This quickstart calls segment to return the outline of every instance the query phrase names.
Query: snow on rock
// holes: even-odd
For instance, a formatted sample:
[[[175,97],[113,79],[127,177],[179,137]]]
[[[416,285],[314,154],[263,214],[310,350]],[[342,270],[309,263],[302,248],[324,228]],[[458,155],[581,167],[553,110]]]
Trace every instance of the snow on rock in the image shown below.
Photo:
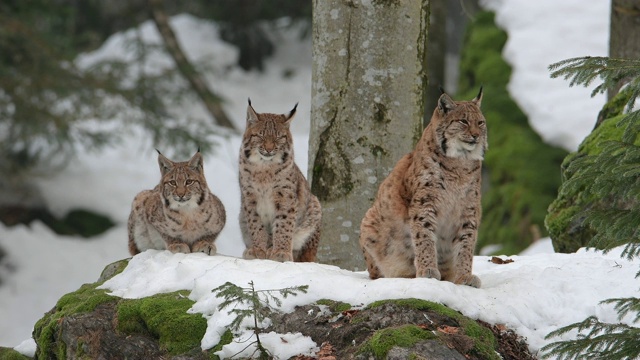
[[[191,310],[208,318],[208,327],[201,344],[204,349],[217,345],[226,327],[233,319],[225,310],[219,312],[218,307],[222,300],[210,291],[228,281],[244,288],[252,280],[257,289],[276,289],[309,284],[308,293],[283,299],[282,311],[291,312],[295,306],[308,304],[324,298],[345,302],[357,306],[384,299],[417,298],[438,302],[457,310],[469,317],[495,324],[504,324],[526,338],[532,351],[536,351],[549,342],[543,337],[559,327],[584,320],[588,316],[594,315],[607,322],[617,322],[617,317],[611,305],[601,305],[600,301],[614,297],[640,297],[639,287],[627,286],[634,283],[640,260],[628,261],[620,258],[621,248],[607,254],[597,251],[580,250],[577,254],[540,253],[532,256],[512,256],[513,263],[499,265],[491,262],[489,257],[479,256],[475,258],[474,269],[484,285],[479,289],[431,279],[386,279],[370,280],[365,272],[352,272],[333,266],[311,263],[281,263],[264,260],[247,260],[224,256],[208,256],[201,254],[172,254],[167,251],[147,251],[134,257],[123,272],[106,282],[102,287],[114,295],[126,298],[140,298],[158,293],[185,290],[191,291],[190,298],[196,302]],[[307,344],[310,339],[298,337]],[[278,347],[270,350],[277,352]]]

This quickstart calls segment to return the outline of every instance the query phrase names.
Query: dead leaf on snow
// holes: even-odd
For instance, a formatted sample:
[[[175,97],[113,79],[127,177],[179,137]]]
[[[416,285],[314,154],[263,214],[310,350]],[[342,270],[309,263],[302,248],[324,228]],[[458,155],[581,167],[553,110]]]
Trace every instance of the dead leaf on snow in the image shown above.
[[[514,262],[514,260],[512,259],[504,259],[494,256],[489,260],[489,261],[495,264],[506,264]]]

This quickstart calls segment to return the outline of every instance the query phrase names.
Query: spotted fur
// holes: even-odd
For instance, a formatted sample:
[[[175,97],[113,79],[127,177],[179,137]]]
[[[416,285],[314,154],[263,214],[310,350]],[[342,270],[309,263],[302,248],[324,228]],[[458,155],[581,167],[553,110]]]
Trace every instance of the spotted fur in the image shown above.
[[[188,162],[174,162],[159,153],[158,161],[161,173],[161,181],[154,189],[140,192],[134,199],[128,223],[129,243],[129,251],[133,255],[148,249],[167,249],[175,253],[202,252],[211,255],[216,255],[215,240],[225,224],[226,216],[223,204],[209,189],[203,171],[202,154],[198,151]]]
[[[315,262],[320,234],[321,208],[318,199],[310,191],[309,185],[294,161],[292,136],[289,127],[297,106],[287,114],[256,113],[250,101],[247,110],[247,123],[242,142],[239,160],[239,176],[241,192],[241,208],[239,220],[246,247],[243,257],[247,259],[269,259],[279,261]]]
[[[487,132],[485,119],[480,110],[482,88],[477,97],[471,101],[454,102],[446,93],[441,96],[431,119],[414,151],[404,156],[381,184],[372,207],[368,210],[361,224],[360,242],[371,278],[388,277],[425,277],[478,287],[481,283],[479,278],[472,274],[473,257],[481,215],[481,165],[487,146]]]

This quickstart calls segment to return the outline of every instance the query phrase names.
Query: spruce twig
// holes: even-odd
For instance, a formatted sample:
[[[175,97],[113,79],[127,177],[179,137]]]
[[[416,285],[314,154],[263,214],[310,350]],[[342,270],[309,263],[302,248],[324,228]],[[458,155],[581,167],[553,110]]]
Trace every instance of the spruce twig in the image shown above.
[[[212,290],[218,298],[222,298],[223,300],[218,307],[219,311],[230,307],[229,313],[237,315],[230,324],[231,329],[236,331],[240,330],[241,325],[245,319],[250,318],[253,323],[253,332],[256,339],[239,352],[235,356],[243,352],[250,346],[255,344],[257,349],[252,356],[259,352],[259,359],[269,359],[271,355],[268,350],[264,347],[260,339],[261,330],[260,325],[267,317],[269,311],[277,311],[282,304],[281,298],[275,295],[277,294],[283,298],[290,296],[296,296],[300,293],[306,293],[308,290],[308,285],[297,286],[279,289],[256,290],[253,281],[249,281],[248,287],[241,287],[229,282],[226,283]]]

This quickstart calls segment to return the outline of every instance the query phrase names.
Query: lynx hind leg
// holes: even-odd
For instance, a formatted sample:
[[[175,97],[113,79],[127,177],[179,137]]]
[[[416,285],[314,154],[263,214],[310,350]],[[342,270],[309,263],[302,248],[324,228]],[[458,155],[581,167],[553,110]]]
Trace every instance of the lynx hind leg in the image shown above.
[[[309,237],[304,245],[300,250],[294,251],[294,262],[315,262],[321,233],[320,224],[317,224],[317,226]]]
[[[370,278],[374,280],[383,277],[379,269],[376,265],[373,259],[366,249],[364,247],[363,249],[363,253],[368,272]]]
[[[370,279],[376,279],[384,276],[376,261],[378,257],[374,255],[377,251],[381,244],[380,234],[378,230],[380,223],[378,219],[378,212],[376,208],[370,208],[365,215],[361,223],[359,241],[361,249],[362,249]]]
[[[293,258],[295,262],[315,262],[321,234],[322,220],[322,212],[320,202],[313,194],[307,210],[306,220],[300,228],[302,234],[307,233],[304,243],[298,250],[295,250],[296,246],[294,246]]]
[[[134,256],[141,252],[138,248],[137,243],[136,245],[134,236],[135,228],[135,215],[133,211],[131,212],[128,222],[128,247],[129,253],[133,256]]]

